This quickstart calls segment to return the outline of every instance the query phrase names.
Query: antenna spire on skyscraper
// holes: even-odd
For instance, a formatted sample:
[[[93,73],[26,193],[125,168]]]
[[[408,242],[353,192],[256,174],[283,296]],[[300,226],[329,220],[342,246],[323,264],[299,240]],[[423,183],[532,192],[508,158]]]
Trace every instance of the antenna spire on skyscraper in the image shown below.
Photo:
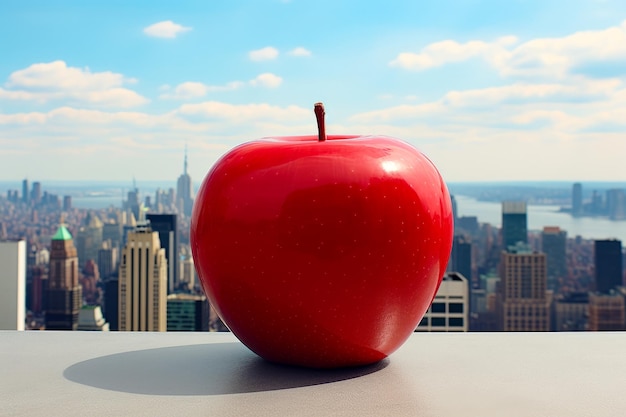
[[[184,174],[187,175],[188,171],[187,153],[187,144],[185,144],[184,159]]]

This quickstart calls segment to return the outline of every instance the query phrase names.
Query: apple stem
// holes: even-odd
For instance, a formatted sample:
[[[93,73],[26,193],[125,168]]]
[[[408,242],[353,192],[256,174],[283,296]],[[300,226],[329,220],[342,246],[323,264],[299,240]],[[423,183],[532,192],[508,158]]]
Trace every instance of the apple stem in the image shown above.
[[[319,142],[322,142],[326,140],[325,121],[325,112],[323,103],[319,102],[314,104],[314,111],[316,116],[318,128],[318,134]]]

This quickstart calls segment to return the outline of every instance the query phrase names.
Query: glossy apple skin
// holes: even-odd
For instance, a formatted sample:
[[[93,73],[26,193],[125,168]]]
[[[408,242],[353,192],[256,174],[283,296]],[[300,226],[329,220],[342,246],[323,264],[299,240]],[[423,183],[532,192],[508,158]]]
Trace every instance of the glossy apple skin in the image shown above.
[[[453,231],[451,201],[445,184],[432,162],[410,145],[394,138],[375,136],[331,136],[321,143],[315,136],[261,139],[238,146],[221,158],[208,173],[199,189],[192,215],[190,236],[194,261],[203,288],[210,302],[227,326],[250,349],[269,361],[318,368],[353,366],[377,362],[395,351],[412,333],[432,301],[441,282],[451,250]]]

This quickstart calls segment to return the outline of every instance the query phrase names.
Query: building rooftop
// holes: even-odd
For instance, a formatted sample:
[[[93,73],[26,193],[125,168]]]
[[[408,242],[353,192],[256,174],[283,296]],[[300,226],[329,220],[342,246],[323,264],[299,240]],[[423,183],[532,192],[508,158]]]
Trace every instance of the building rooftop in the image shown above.
[[[623,383],[626,372],[625,333],[476,333],[448,334],[416,333],[388,359],[368,367],[321,371],[273,365],[255,356],[229,333],[23,332],[0,332],[0,357],[2,405],[0,414],[14,416],[47,416],[51,414],[67,416],[173,416],[303,416],[482,416],[568,416],[623,416],[626,405]]]
[[[60,225],[56,233],[52,236],[51,240],[72,240],[72,236],[70,232],[68,230],[65,225]]]

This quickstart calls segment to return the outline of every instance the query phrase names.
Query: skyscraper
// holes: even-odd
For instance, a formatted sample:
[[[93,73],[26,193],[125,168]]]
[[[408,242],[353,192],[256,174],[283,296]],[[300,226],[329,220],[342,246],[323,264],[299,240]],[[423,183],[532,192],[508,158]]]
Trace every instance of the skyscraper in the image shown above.
[[[621,189],[611,189],[606,191],[607,213],[611,220],[621,220],[626,219],[626,193]]]
[[[146,218],[149,222],[150,227],[153,231],[158,233],[161,246],[165,251],[165,254],[168,265],[167,275],[168,289],[168,293],[172,293],[179,283],[178,275],[179,275],[178,237],[177,230],[177,214],[165,214],[147,213]]]
[[[0,241],[0,330],[24,330],[25,326],[26,298],[26,244],[24,240],[19,240],[15,241]]]
[[[29,185],[28,179],[24,179],[22,182],[22,200],[24,203],[28,203],[29,201],[30,196]]]
[[[98,258],[98,252],[102,245],[103,227],[103,223],[95,213],[89,212],[85,220],[85,225],[79,229],[76,239],[76,244],[80,267],[82,268],[88,260],[92,260],[96,261]]]
[[[566,263],[566,247],[567,233],[558,227],[544,227],[541,237],[542,237],[542,251],[546,254],[547,260],[547,274],[550,288],[553,289],[557,278],[565,277],[567,272]]]
[[[472,271],[472,245],[471,241],[463,236],[456,235],[458,236],[454,236],[453,245],[450,260],[448,264],[448,271],[453,272],[457,272],[464,276],[469,282],[471,289]]]
[[[187,148],[185,148],[184,165],[184,171],[182,175],[178,177],[176,195],[177,201],[177,205],[182,214],[183,214],[187,217],[191,216],[194,201],[193,198],[193,187],[191,178],[188,173],[187,152]]]
[[[598,240],[594,241],[594,254],[595,276],[596,292],[603,294],[607,294],[612,290],[619,286],[623,285],[623,268],[622,245],[620,240],[611,239],[607,240]]]
[[[31,198],[33,205],[37,205],[41,203],[42,197],[42,192],[41,183],[39,182],[33,182],[32,187],[31,194]]]
[[[547,280],[546,271],[546,255],[542,253],[532,252],[526,247],[519,245],[517,249],[502,253],[500,267],[500,318],[502,322],[501,329],[505,331],[549,331],[549,300],[546,293]]]
[[[583,214],[583,208],[582,187],[582,183],[574,183],[572,191],[572,215],[579,216]]]
[[[514,246],[519,242],[528,243],[527,228],[527,209],[526,202],[522,201],[504,201],[502,204],[502,241],[504,250],[507,250],[510,246]]]
[[[148,225],[144,223],[128,234],[128,239],[122,253],[122,259],[119,271],[119,297],[118,301],[119,331],[166,331],[167,327],[166,309],[167,305],[167,262],[164,249],[161,248],[157,231],[153,232]]]
[[[83,306],[79,313],[79,318],[77,330],[82,331],[109,331],[109,323],[106,322],[102,314],[100,306]]]
[[[462,275],[457,272],[451,272],[444,276],[433,302],[422,319],[416,331],[421,332],[425,331],[430,332],[467,332],[469,329],[469,291],[468,280]]]
[[[210,314],[208,301],[204,295],[180,294],[170,294],[167,298],[167,331],[209,331],[209,316]]]
[[[53,237],[51,241],[46,313],[46,329],[53,330],[76,330],[78,323],[78,317],[82,302],[82,289],[79,284],[77,251],[70,233],[65,226],[61,225]]]

